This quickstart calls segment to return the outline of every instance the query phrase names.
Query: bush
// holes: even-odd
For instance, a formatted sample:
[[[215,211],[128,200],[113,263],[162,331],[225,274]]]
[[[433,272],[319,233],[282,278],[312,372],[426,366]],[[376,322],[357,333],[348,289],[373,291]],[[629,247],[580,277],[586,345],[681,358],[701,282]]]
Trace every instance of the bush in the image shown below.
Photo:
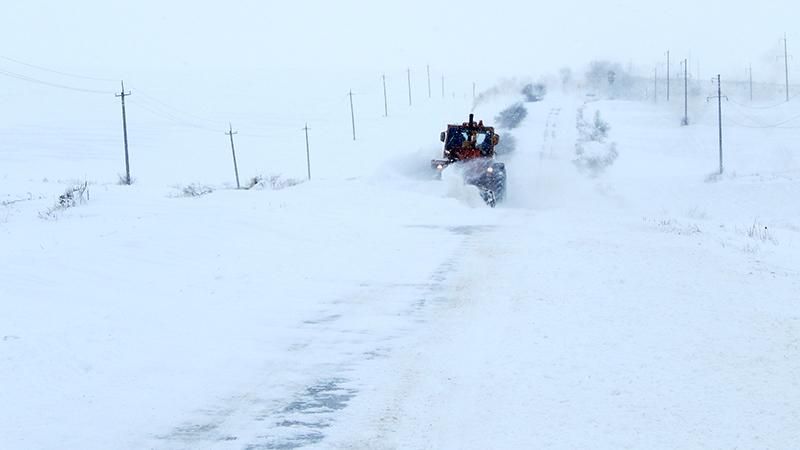
[[[590,141],[599,142],[605,142],[611,127],[601,116],[600,111],[595,111],[594,117],[591,123],[587,122],[583,115],[585,107],[578,110],[577,119],[577,128],[579,135],[578,140],[586,142]]]
[[[600,142],[604,142],[610,130],[610,125],[605,121],[601,118],[600,111],[595,111],[594,119],[593,121],[591,133],[591,140]]]
[[[542,83],[529,83],[523,87],[522,92],[521,92],[525,98],[527,102],[537,102],[542,101],[546,93],[546,86]]]
[[[609,96],[612,98],[638,98],[642,89],[650,86],[637,83],[637,79],[630,74],[621,64],[609,61],[592,61],[585,75],[585,81],[590,90],[593,94]]]
[[[777,240],[770,231],[767,226],[762,224],[756,219],[750,227],[746,231],[746,235],[750,238],[764,242],[768,241],[777,244],[778,242]]]
[[[302,183],[303,180],[284,178],[279,175],[274,175],[268,176],[258,175],[251,178],[245,186],[246,189],[262,189],[279,190],[294,186]]]
[[[178,192],[177,197],[198,197],[212,193],[214,190],[212,187],[195,183],[184,186],[174,186]]]
[[[572,69],[568,67],[564,67],[559,70],[559,77],[561,81],[563,87],[565,87],[570,83],[572,82]]]
[[[133,177],[130,177],[130,183],[128,183],[128,179],[126,175],[124,174],[118,174],[118,185],[130,185],[134,184],[135,180]]]
[[[70,208],[86,203],[89,199],[88,182],[83,182],[83,183],[75,185],[67,189],[64,193],[59,196],[54,205],[39,213],[39,217],[43,219],[50,220],[57,219],[58,214]]]
[[[594,119],[590,124],[584,117],[585,106],[578,110],[577,119],[578,140],[575,145],[576,159],[573,161],[578,168],[592,176],[597,176],[605,169],[613,164],[618,156],[617,148],[615,142],[607,143],[606,140],[611,126],[601,118],[599,111],[595,112]]]
[[[613,164],[618,156],[618,152],[615,143],[606,144],[592,141],[581,143],[576,143],[576,153],[577,157],[574,162],[578,168],[589,173],[592,176],[597,176],[605,169]]]
[[[522,103],[515,103],[502,111],[494,118],[499,128],[512,129],[517,128],[527,115],[527,111]]]

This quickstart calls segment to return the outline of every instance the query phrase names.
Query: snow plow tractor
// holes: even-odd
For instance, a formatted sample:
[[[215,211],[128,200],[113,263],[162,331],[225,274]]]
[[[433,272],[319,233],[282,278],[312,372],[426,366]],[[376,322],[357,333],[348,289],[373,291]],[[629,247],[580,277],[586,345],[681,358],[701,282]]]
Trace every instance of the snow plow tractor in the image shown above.
[[[469,114],[469,121],[458,125],[448,125],[447,130],[441,133],[440,139],[444,144],[443,159],[431,160],[432,167],[440,179],[443,171],[452,166],[458,167],[463,173],[465,183],[477,187],[482,198],[490,207],[494,207],[504,199],[506,186],[506,173],[504,163],[495,162],[495,147],[499,142],[499,136],[495,132],[493,127],[484,126],[482,121],[474,123],[474,114]]]

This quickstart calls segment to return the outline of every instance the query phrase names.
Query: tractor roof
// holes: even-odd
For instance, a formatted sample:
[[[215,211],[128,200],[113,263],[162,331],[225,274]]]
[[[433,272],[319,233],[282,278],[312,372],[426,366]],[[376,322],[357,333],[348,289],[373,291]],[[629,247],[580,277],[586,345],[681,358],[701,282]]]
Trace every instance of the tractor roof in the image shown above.
[[[469,114],[469,122],[464,122],[460,125],[456,124],[452,124],[448,125],[448,129],[452,128],[456,128],[466,130],[483,131],[491,133],[494,133],[494,127],[484,126],[483,122],[482,120],[476,123],[474,120],[474,114]]]

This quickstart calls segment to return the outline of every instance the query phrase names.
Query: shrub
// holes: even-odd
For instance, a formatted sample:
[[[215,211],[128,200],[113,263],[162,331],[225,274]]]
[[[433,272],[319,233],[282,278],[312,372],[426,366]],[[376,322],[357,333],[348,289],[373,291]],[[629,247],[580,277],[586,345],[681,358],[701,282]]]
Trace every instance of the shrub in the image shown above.
[[[521,92],[525,98],[527,102],[537,102],[542,101],[546,93],[546,86],[542,83],[529,83],[524,86]]]
[[[264,189],[279,190],[294,186],[302,183],[303,180],[284,178],[279,175],[274,175],[268,176],[258,175],[251,178],[245,186],[246,189]]]
[[[182,197],[198,197],[212,193],[214,190],[212,187],[205,185],[194,183],[184,186],[174,186],[179,193],[175,196]]]
[[[43,219],[52,220],[56,219],[59,213],[77,205],[86,203],[89,199],[88,182],[83,182],[83,183],[75,185],[65,190],[65,192],[59,196],[54,205],[39,213],[39,217]]]
[[[687,236],[697,234],[702,232],[700,228],[697,224],[682,224],[678,221],[670,218],[654,219],[650,219],[644,218],[644,221],[654,226],[659,230],[664,232]]]
[[[559,70],[559,77],[563,86],[565,87],[570,83],[572,82],[572,69],[568,67],[564,67]]]
[[[592,61],[585,75],[585,83],[593,94],[609,96],[613,98],[627,97],[628,98],[638,98],[642,90],[646,87],[650,87],[650,84],[644,85],[641,79],[633,77],[629,71],[624,68],[622,64],[610,61]]]
[[[580,108],[578,111],[576,125],[579,135],[579,141],[584,141],[605,142],[611,127],[601,116],[600,111],[595,111],[594,117],[591,123],[587,122],[584,116],[584,108]]]
[[[599,111],[595,112],[594,118],[591,123],[587,122],[584,117],[584,106],[578,110],[577,119],[578,140],[575,145],[576,159],[572,160],[579,169],[586,172],[591,176],[598,176],[601,172],[614,163],[618,156],[617,148],[615,142],[605,143],[611,126],[601,118]]]
[[[118,180],[117,184],[120,185],[130,185],[134,184],[136,178],[130,177],[130,182],[128,182],[128,177],[124,174],[118,174]]]
[[[522,103],[517,103],[508,107],[499,113],[495,118],[498,127],[508,129],[513,129],[517,128],[527,115],[527,110]]]
[[[756,218],[750,227],[746,231],[746,235],[751,238],[757,240],[764,242],[768,241],[777,244],[777,240],[772,234],[766,225],[761,224]]]
[[[591,132],[591,139],[602,143],[606,138],[610,129],[610,125],[605,121],[601,118],[600,111],[595,111],[593,123],[593,128]]]
[[[596,176],[614,163],[618,156],[618,152],[615,143],[606,144],[593,141],[582,143],[576,143],[576,153],[577,157],[574,162],[578,168],[587,172],[592,176]]]

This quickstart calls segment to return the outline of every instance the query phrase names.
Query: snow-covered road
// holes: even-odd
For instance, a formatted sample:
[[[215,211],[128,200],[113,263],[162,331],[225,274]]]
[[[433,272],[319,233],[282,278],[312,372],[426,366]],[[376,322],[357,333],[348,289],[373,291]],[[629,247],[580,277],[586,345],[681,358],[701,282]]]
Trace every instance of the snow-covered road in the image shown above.
[[[744,256],[734,257],[711,238],[673,235],[657,240],[635,220],[534,213],[506,216],[507,223],[475,238],[447,292],[448,302],[438,310],[436,323],[376,374],[373,394],[357,398],[332,433],[343,448],[784,448],[798,439],[798,380],[800,376],[796,270],[768,268]],[[562,224],[556,233],[549,224],[556,220]]]
[[[713,121],[700,116],[691,128],[680,128],[671,110],[637,102],[595,101],[554,93],[543,102],[526,104],[528,117],[514,133],[518,149],[506,158],[510,179],[508,203],[495,210],[482,207],[471,189],[412,176],[433,155],[425,148],[392,147],[379,163],[362,161],[363,152],[342,153],[341,175],[280,191],[218,192],[199,198],[167,198],[160,189],[97,187],[90,202],[54,221],[28,220],[36,207],[15,204],[3,224],[3,247],[15,264],[6,268],[0,292],[6,300],[0,323],[0,448],[288,449],[293,448],[791,448],[800,438],[800,205],[800,158],[782,145],[786,137],[767,142],[740,129],[730,159],[731,175],[706,182],[715,165]],[[581,113],[590,122],[596,110],[609,122],[619,158],[592,177],[574,165]],[[408,117],[409,129],[436,129],[443,120],[460,120],[432,110],[426,118]],[[479,116],[491,118],[511,100],[502,97],[478,107]],[[379,127],[357,147],[365,150],[381,136]],[[348,170],[376,175],[352,178]]]
[[[522,154],[510,166],[517,175],[528,165],[549,196],[559,192],[558,207],[549,207],[536,195],[528,195],[500,213],[496,225],[469,240],[435,313],[436,321],[374,372],[371,394],[356,397],[319,448],[789,448],[800,439],[800,267],[796,257],[797,229],[792,226],[779,230],[781,242],[746,235],[748,213],[796,224],[798,205],[783,209],[798,189],[796,182],[746,188],[771,192],[735,199],[730,195],[739,188],[714,189],[698,174],[684,186],[674,185],[682,173],[609,172],[605,181],[588,183],[563,177],[570,155],[551,151],[571,152],[575,141],[567,120],[574,120],[575,105],[566,100],[567,121],[543,105],[539,113],[548,117],[525,130],[532,136],[544,136],[539,162]],[[641,118],[641,106],[605,103],[597,107],[614,120]],[[611,122],[622,150],[634,151],[637,137],[625,123]],[[645,153],[625,155],[629,166],[646,167],[651,156]],[[653,139],[686,139],[661,132],[652,126]],[[636,183],[636,189],[616,190],[615,185]],[[657,122],[661,114],[645,110]],[[739,219],[740,229],[726,221]],[[667,201],[658,194],[670,189]]]

